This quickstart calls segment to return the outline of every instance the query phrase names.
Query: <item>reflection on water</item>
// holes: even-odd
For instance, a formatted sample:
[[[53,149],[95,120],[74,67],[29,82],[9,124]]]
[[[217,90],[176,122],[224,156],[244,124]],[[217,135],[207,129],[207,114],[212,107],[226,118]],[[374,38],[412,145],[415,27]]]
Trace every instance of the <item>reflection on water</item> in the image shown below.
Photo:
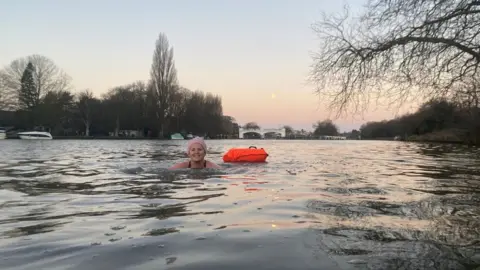
[[[209,141],[209,158],[220,164],[222,154],[231,147],[255,145],[267,149],[270,155],[267,164],[222,164],[222,170],[187,170],[169,171],[165,169],[184,157],[185,141],[33,141],[10,140],[0,142],[2,150],[0,158],[0,269],[318,269],[475,269],[480,266],[480,156],[478,150],[461,146],[359,141]]]

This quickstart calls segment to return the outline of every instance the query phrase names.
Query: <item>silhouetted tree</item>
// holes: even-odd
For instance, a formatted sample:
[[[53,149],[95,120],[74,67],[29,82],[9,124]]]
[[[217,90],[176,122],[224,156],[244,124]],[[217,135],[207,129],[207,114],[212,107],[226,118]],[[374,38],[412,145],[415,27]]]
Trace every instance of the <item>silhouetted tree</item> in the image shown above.
[[[249,122],[245,124],[244,127],[246,129],[259,130],[260,128],[260,126],[255,122]]]
[[[222,123],[223,125],[222,130],[222,134],[231,135],[229,136],[238,135],[239,130],[238,129],[238,125],[236,122],[235,118],[231,116],[223,116],[223,120]]]
[[[187,103],[190,96],[190,92],[187,88],[179,87],[174,92],[172,96],[172,100],[171,105],[169,118],[171,119],[170,124],[170,128],[178,131],[182,130],[182,124],[181,126],[182,119],[185,115],[187,110]]]
[[[284,129],[285,127],[285,133],[286,137],[289,137],[293,135],[294,134],[294,130],[291,126],[287,125],[283,126]]]
[[[40,103],[40,99],[39,94],[36,87],[34,78],[35,74],[35,69],[32,63],[28,63],[27,67],[25,69],[21,78],[21,85],[19,93],[19,101],[21,108],[26,110],[31,111]]]
[[[313,134],[317,136],[323,136],[321,135],[330,136],[334,136],[338,135],[338,127],[329,119],[322,121],[318,121],[317,123],[313,125],[314,130]]]
[[[167,124],[171,108],[171,103],[177,89],[178,89],[177,74],[174,61],[174,55],[173,48],[170,47],[166,34],[160,33],[156,42],[150,74],[151,76],[150,87],[152,94],[155,115],[158,121],[160,134],[163,136],[164,130]]]
[[[418,100],[422,96],[427,99],[434,97],[454,97],[461,88],[465,89],[465,83],[480,76],[480,40],[477,35],[480,24],[480,1],[452,0],[437,1],[425,0],[373,0],[368,2],[365,13],[357,19],[349,20],[348,11],[341,17],[326,17],[313,25],[313,30],[319,35],[321,42],[318,53],[314,57],[314,65],[312,71],[312,80],[318,87],[317,93],[322,94],[324,99],[331,93],[330,105],[340,112],[346,112],[349,108],[355,111],[366,108],[370,100],[392,98],[392,104],[400,105],[412,97]],[[466,92],[476,95],[478,92],[468,88]]]
[[[104,95],[103,100],[104,107],[109,109],[105,113],[104,117],[106,117],[113,126],[115,136],[118,136],[120,129],[131,130],[141,130],[144,126],[143,116],[146,108],[145,94],[146,90],[144,84],[131,84],[115,87],[111,89]],[[155,116],[154,119],[158,119]]]
[[[98,105],[99,101],[93,96],[93,94],[91,91],[87,89],[79,93],[78,96],[76,103],[77,111],[78,116],[84,125],[85,129],[85,136],[90,136],[90,129],[93,119],[93,112],[95,104],[96,102]]]
[[[347,137],[351,139],[359,139],[361,136],[361,134],[359,130],[353,129],[348,135],[347,133]]]
[[[63,131],[68,130],[72,126],[72,122],[74,118],[75,106],[74,95],[68,91],[50,91],[43,97],[36,111],[38,121],[43,127],[47,128],[55,134],[59,134],[63,135]]]

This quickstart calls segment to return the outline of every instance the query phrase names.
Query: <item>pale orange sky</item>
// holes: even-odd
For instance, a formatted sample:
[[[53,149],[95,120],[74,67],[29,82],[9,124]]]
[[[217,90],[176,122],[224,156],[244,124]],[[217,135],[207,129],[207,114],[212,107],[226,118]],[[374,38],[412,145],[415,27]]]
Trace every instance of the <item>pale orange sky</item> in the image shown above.
[[[323,0],[265,0],[261,1],[181,0],[172,1],[146,0],[118,2],[113,0],[93,1],[65,1],[43,0],[23,2],[12,1],[3,4],[0,13],[0,29],[8,41],[0,43],[0,66],[8,65],[14,59],[32,54],[41,54],[50,58],[71,76],[76,90],[91,89],[98,97],[110,88],[140,80],[148,80],[155,42],[160,32],[165,33],[174,49],[176,65],[180,84],[192,90],[201,90],[222,96],[224,114],[232,116],[241,124],[253,121],[266,128],[272,128],[287,124],[297,128],[310,130],[313,123],[328,117],[328,113],[318,100],[311,85],[305,85],[311,62],[309,53],[315,50],[317,43],[310,25],[320,18],[320,12],[340,12],[344,3],[348,3],[353,11],[359,11],[364,0],[348,0],[343,2]],[[365,119],[350,120],[351,118],[335,120],[342,130],[357,128],[368,120],[379,120],[392,118],[395,112],[388,110],[372,111],[365,115]]]

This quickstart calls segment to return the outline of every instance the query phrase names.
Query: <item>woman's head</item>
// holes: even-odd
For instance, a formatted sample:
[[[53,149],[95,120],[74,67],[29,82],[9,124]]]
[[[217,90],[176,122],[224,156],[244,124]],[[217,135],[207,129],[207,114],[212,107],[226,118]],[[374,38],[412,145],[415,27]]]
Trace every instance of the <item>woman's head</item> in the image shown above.
[[[196,137],[188,141],[187,148],[187,154],[190,158],[193,161],[197,161],[195,162],[201,161],[203,160],[206,154],[207,147],[205,141],[200,137]]]

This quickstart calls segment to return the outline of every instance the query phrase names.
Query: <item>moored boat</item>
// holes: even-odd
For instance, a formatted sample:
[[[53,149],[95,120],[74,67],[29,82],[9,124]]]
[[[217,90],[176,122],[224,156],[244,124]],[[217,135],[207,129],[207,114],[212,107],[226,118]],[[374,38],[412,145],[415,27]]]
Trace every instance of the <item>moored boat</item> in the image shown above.
[[[2,139],[6,139],[7,135],[6,137],[6,132],[5,128],[1,128],[0,126],[0,140]]]
[[[179,133],[174,133],[176,134],[172,134],[170,137],[171,140],[184,140],[184,137]]]
[[[28,131],[26,132],[21,132],[17,133],[17,134],[20,139],[33,140],[46,140],[53,139],[52,135],[48,132],[40,131]]]

